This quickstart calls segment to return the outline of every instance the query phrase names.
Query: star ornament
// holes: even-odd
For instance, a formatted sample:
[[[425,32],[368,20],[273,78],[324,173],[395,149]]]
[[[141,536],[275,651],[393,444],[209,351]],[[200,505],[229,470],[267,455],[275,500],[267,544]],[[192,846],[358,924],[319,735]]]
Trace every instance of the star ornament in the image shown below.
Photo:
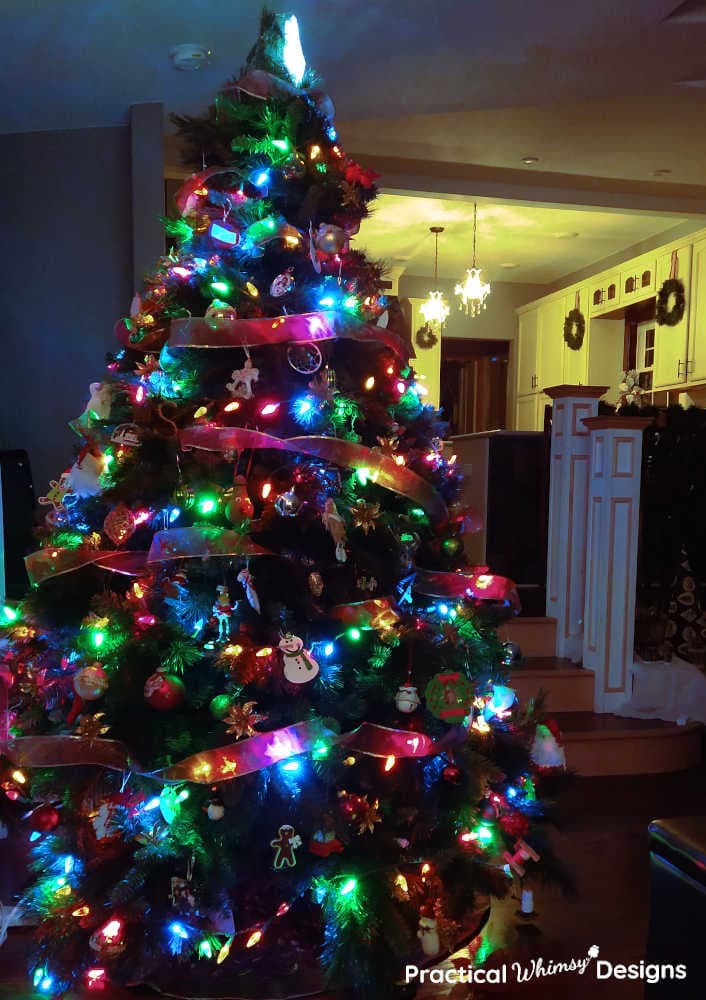
[[[236,739],[253,736],[257,733],[254,727],[258,723],[265,720],[266,716],[254,712],[257,702],[249,701],[242,704],[231,706],[223,721],[227,726],[227,733],[235,735]]]
[[[351,515],[353,524],[356,528],[360,528],[367,537],[370,530],[375,527],[377,519],[380,515],[380,504],[367,502],[361,499],[354,504],[351,509]]]
[[[75,730],[75,735],[90,742],[94,741],[108,732],[110,727],[104,723],[105,713],[96,713],[93,715],[83,716],[78,723]]]
[[[366,832],[373,833],[375,828],[375,824],[382,821],[379,811],[379,800],[374,800],[371,804],[364,795],[355,815],[355,821],[357,825],[357,832],[359,836]]]

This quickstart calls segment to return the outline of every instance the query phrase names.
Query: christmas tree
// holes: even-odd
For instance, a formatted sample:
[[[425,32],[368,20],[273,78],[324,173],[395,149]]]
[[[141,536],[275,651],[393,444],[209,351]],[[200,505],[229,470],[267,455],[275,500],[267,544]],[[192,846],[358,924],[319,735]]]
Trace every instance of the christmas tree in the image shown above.
[[[354,248],[354,238],[376,194],[376,175],[347,157],[336,132],[332,105],[305,65],[296,19],[264,13],[260,36],[238,78],[226,85],[205,117],[176,119],[190,161],[201,166],[180,188],[167,230],[171,245],[116,328],[120,345],[72,428],[80,439],[76,459],[45,493],[37,551],[26,558],[32,587],[25,601],[5,608],[0,715],[3,789],[23,807],[18,836],[30,837],[35,877],[25,901],[40,917],[30,974],[38,991],[55,996],[72,987],[147,982],[176,995],[274,997],[320,991],[390,997],[405,962],[430,962],[476,935],[488,894],[505,895],[517,875],[562,875],[545,835],[529,752],[539,717],[520,708],[506,683],[507,657],[484,607],[489,598],[508,606],[513,591],[502,579],[464,569],[462,535],[470,516],[458,506],[460,476],[443,444],[444,426],[415,377],[408,344],[388,327],[381,265]],[[554,736],[543,727],[540,765],[561,764]]]

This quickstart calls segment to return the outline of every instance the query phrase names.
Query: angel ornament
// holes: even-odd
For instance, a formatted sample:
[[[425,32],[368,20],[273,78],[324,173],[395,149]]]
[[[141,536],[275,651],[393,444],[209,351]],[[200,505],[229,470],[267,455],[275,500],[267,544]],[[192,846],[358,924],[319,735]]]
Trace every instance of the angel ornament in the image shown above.
[[[251,357],[248,355],[245,359],[243,368],[232,372],[232,381],[226,384],[226,388],[230,394],[235,398],[250,399],[254,397],[253,386],[259,379],[259,369],[254,367]]]
[[[322,521],[324,526],[331,536],[335,545],[336,560],[344,564],[347,560],[347,553],[345,545],[347,539],[346,532],[345,523],[337,509],[333,498],[329,497],[325,502],[324,509],[322,515]]]

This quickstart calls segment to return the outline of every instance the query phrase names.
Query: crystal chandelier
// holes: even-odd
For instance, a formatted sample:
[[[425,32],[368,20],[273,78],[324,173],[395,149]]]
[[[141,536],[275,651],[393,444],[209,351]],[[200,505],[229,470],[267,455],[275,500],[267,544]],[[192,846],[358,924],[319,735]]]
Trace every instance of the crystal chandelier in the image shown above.
[[[476,317],[485,307],[486,299],[490,292],[490,283],[481,281],[481,268],[476,266],[477,216],[477,204],[474,202],[473,231],[473,252],[472,267],[466,271],[466,277],[463,283],[457,283],[454,290],[460,298],[459,307],[472,317]]]
[[[420,307],[421,312],[427,325],[438,330],[443,326],[450,312],[450,308],[444,300],[442,291],[430,291],[428,297]],[[432,226],[429,231],[435,235],[435,252],[434,283],[435,287],[438,282],[438,236],[444,231],[444,227]]]

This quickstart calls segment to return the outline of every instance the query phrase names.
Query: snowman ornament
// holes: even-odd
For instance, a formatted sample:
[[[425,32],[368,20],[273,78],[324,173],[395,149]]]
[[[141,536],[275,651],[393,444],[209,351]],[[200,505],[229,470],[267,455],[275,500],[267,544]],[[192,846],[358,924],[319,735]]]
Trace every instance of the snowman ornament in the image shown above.
[[[441,950],[441,946],[437,920],[433,915],[433,911],[431,907],[425,905],[420,908],[420,916],[417,934],[424,955],[431,958],[437,956]]]
[[[319,666],[309,651],[305,650],[302,638],[290,633],[285,633],[278,644],[283,657],[283,672],[285,680],[292,684],[299,685],[307,684],[315,679],[319,672]]]
[[[416,686],[410,683],[406,683],[398,688],[395,698],[396,709],[405,714],[411,714],[420,706],[420,700]]]

